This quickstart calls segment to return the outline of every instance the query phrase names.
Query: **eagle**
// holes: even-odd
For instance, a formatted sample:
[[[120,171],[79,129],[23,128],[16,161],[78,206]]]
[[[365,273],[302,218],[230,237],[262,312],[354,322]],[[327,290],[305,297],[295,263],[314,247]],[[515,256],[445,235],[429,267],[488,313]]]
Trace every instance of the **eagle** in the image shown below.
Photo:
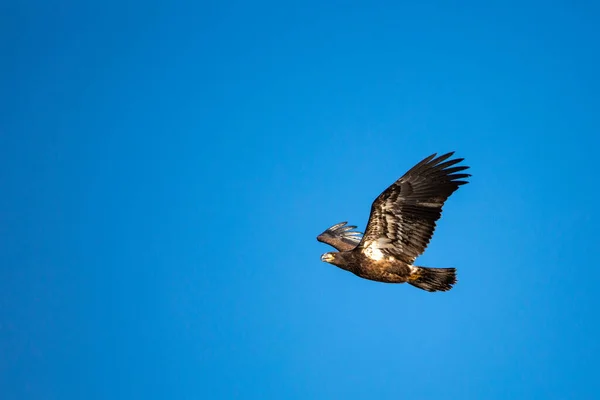
[[[469,183],[465,179],[472,175],[462,172],[470,167],[462,165],[457,166],[464,158],[452,158],[454,151],[437,157],[437,153],[432,154],[415,165],[377,197],[372,204],[369,219],[364,234],[355,230],[356,226],[342,222],[332,226],[317,236],[317,240],[330,245],[339,252],[327,252],[321,256],[321,260],[348,271],[364,279],[387,283],[407,283],[420,289],[431,292],[450,290],[456,282],[456,268],[432,268],[413,265],[415,259],[423,253],[430,241],[436,227],[436,222],[440,219],[444,203],[460,186]]]

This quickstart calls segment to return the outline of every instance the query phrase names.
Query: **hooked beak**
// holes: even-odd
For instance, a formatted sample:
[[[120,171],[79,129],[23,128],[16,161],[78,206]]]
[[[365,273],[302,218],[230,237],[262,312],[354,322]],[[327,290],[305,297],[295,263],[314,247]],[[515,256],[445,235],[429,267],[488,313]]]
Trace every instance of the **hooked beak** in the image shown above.
[[[326,253],[321,256],[321,261],[326,262],[331,262],[334,258],[334,256],[333,255],[329,253]]]

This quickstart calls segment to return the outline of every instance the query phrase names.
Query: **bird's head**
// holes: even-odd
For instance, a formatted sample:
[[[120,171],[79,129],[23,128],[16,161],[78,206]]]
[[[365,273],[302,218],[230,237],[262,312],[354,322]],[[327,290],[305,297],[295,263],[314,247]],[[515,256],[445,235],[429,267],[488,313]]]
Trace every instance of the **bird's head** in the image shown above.
[[[345,270],[350,270],[353,265],[353,260],[351,252],[329,252],[321,255],[321,261],[329,263],[338,267]]]
[[[336,255],[340,253],[331,252],[327,252],[321,256],[321,261],[329,263],[334,263],[335,258],[336,260]]]

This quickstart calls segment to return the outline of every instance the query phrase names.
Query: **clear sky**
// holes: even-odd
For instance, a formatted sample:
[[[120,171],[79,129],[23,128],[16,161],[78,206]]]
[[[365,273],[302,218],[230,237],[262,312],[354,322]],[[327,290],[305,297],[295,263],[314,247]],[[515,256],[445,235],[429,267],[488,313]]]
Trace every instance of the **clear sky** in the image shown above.
[[[597,153],[600,143],[600,9],[597,2],[583,1],[349,2],[159,2],[4,2],[0,8],[0,377],[1,399],[418,399],[593,398],[597,393],[600,326],[598,322],[599,238]],[[459,283],[448,293],[428,293],[406,285],[389,285],[366,281],[319,260],[330,248],[314,238],[330,225],[346,220],[364,229],[373,199],[422,157],[454,150],[471,166],[472,180],[451,197],[427,252],[417,261],[420,265],[458,268]]]

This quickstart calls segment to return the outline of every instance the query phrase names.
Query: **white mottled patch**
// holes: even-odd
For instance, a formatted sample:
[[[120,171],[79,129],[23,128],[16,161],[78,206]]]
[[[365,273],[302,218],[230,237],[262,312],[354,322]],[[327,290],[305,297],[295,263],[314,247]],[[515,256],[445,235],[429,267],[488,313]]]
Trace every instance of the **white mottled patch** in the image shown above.
[[[389,241],[385,239],[380,239],[376,240],[373,240],[367,243],[364,249],[364,254],[369,258],[376,261],[382,260],[386,257],[381,250],[381,249],[389,247]]]
[[[386,222],[388,226],[393,228],[397,223],[397,218],[388,213],[386,213],[385,216]]]
[[[384,255],[379,248],[378,248],[373,244],[372,244],[365,248],[364,253],[367,257],[373,260],[378,261],[384,258]]]
[[[441,207],[442,205],[442,203],[436,202],[419,202],[421,203],[417,203],[421,206],[434,208]]]

